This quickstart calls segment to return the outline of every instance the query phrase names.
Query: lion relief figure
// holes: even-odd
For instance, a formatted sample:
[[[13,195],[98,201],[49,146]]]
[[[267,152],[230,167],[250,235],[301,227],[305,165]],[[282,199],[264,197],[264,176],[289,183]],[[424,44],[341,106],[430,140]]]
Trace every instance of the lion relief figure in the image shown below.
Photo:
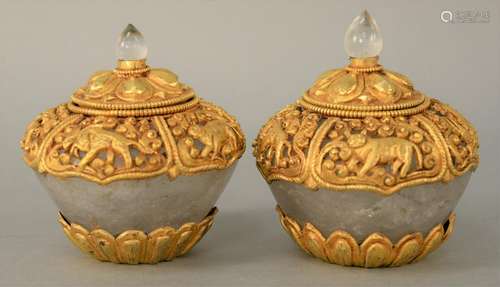
[[[200,155],[203,158],[209,157],[213,160],[221,156],[224,157],[237,150],[237,146],[238,140],[235,132],[233,128],[227,125],[227,123],[222,120],[215,119],[207,122],[205,125],[193,125],[188,128],[187,132],[189,136],[203,144],[203,148]],[[192,156],[196,154],[190,153]]]
[[[392,137],[390,138],[370,138],[363,134],[355,134],[349,136],[347,140],[347,144],[355,156],[363,163],[358,173],[359,176],[364,176],[373,168],[380,164],[391,164],[391,169],[393,174],[399,174],[402,179],[407,176],[412,166],[413,156],[416,155],[416,165],[417,169],[422,169],[422,154],[417,145],[410,141],[405,139]]]
[[[136,148],[139,152],[146,154],[150,154],[154,153],[154,150],[147,146],[135,141],[131,140],[120,134],[112,131],[110,131],[98,126],[90,126],[83,129],[76,135],[66,138],[63,143],[63,149],[69,149],[70,154],[80,158],[79,151],[85,152],[85,155],[79,160],[78,167],[81,171],[91,162],[96,158],[101,151],[111,150],[122,157],[125,169],[131,168],[133,164],[130,148],[132,147]]]

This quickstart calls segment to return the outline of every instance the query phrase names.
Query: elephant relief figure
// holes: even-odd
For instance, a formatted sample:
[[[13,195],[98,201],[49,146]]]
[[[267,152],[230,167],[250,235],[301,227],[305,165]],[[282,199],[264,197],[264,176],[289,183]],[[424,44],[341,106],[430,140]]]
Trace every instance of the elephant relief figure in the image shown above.
[[[81,170],[85,168],[88,164],[98,156],[99,152],[110,149],[120,155],[123,160],[125,168],[132,168],[132,158],[130,148],[133,147],[145,154],[150,154],[154,153],[154,150],[140,143],[133,141],[118,133],[104,129],[98,126],[89,126],[80,131],[79,133],[73,136],[66,138],[63,143],[63,148],[68,149],[70,146],[70,154],[78,156],[79,151],[82,151],[86,153],[80,161],[77,167]]]
[[[391,170],[394,175],[399,174],[401,178],[406,177],[411,167],[414,153],[415,153],[417,161],[416,165],[418,169],[422,168],[422,154],[416,144],[405,139],[392,137],[390,138],[369,138],[363,134],[355,134],[350,136],[347,141],[348,146],[352,149],[353,154],[357,156],[363,162],[363,165],[358,173],[359,176],[363,176],[367,174],[367,172],[379,164],[385,164],[392,163]]]
[[[279,165],[285,151],[286,149],[289,153],[291,150],[291,145],[288,139],[288,135],[283,129],[280,120],[272,120],[269,127],[268,127],[263,135],[260,140],[259,150],[263,151],[267,149],[266,158],[269,159],[274,159],[277,165]]]
[[[228,153],[237,149],[237,138],[234,130],[223,121],[215,119],[207,122],[204,126],[196,125],[190,126],[187,131],[188,135],[202,143],[204,147],[200,155],[204,158],[208,156],[212,153],[211,159],[216,159],[222,153]],[[227,151],[229,147],[231,150]]]

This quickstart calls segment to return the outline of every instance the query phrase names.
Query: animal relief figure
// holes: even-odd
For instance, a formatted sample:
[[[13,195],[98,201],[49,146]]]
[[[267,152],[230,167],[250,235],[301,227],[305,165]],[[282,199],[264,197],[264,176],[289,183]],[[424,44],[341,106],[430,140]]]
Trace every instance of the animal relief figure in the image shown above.
[[[363,134],[354,134],[349,137],[347,141],[348,145],[352,150],[355,156],[364,163],[358,173],[359,176],[364,176],[373,168],[379,164],[391,164],[392,173],[395,175],[399,174],[401,178],[406,177],[412,165],[413,156],[415,151],[417,161],[416,163],[417,169],[422,169],[422,154],[417,145],[410,141],[405,139],[393,137],[381,138],[367,138],[367,136]]]
[[[132,147],[136,148],[139,152],[146,154],[150,154],[155,153],[151,148],[129,139],[120,134],[103,128],[99,126],[90,126],[85,128],[75,135],[65,139],[62,146],[66,149],[70,148],[70,154],[74,155],[78,157],[80,151],[85,152],[85,154],[78,163],[78,167],[81,171],[98,156],[99,152],[109,150],[113,151],[122,157],[125,168],[131,168],[133,163],[130,148]]]
[[[277,119],[273,119],[268,127],[263,132],[259,142],[258,149],[263,155],[265,152],[265,157],[267,160],[274,161],[276,165],[280,166],[282,162],[283,155],[286,150],[289,154],[292,148],[288,138],[288,134],[283,130],[281,122]]]
[[[207,122],[205,125],[193,125],[189,127],[187,131],[188,135],[202,143],[204,146],[200,155],[203,158],[207,158],[211,153],[211,159],[213,160],[219,157],[223,158],[237,149],[237,140],[235,131],[222,120],[215,119]]]

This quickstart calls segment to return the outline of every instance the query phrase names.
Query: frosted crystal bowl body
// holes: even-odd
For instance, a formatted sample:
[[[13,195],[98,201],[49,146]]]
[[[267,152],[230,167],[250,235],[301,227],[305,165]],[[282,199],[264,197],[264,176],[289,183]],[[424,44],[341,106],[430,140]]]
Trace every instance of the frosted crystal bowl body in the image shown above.
[[[200,222],[209,212],[216,202],[230,178],[236,165],[236,164],[227,169],[209,171],[190,176],[180,176],[172,181],[164,175],[138,180],[119,180],[106,185],[102,185],[77,177],[61,178],[48,174],[36,174],[61,212],[68,221],[77,223],[90,230],[101,228],[115,235],[127,230],[140,230],[149,232],[161,227],[167,226],[178,228],[183,224],[190,222]]]
[[[360,243],[371,234],[377,232],[384,234],[393,242],[398,242],[403,236],[416,232],[420,232],[425,235],[434,227],[439,224],[444,224],[455,207],[466,188],[470,178],[470,171],[448,183],[439,182],[406,188],[390,195],[385,195],[361,190],[344,192],[324,189],[312,191],[301,185],[279,180],[271,183],[270,187],[277,202],[286,215],[292,217],[303,226],[307,223],[312,223],[325,237],[337,230],[342,230],[349,233]]]

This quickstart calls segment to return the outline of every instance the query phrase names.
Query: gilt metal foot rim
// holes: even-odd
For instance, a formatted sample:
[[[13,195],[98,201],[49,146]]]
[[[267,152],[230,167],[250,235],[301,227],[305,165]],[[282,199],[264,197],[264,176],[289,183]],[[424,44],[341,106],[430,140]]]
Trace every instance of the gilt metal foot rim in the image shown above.
[[[198,223],[186,223],[177,229],[169,226],[162,227],[148,233],[140,230],[128,230],[123,232],[116,236],[103,229],[95,229],[90,231],[78,224],[70,222],[59,212],[59,222],[62,226],[65,234],[71,242],[83,252],[91,255],[100,261],[129,264],[155,264],[162,261],[170,261],[189,252],[201,239],[213,224],[214,217],[217,212],[217,208],[213,207],[212,209],[202,221]]]
[[[388,237],[381,233],[371,233],[360,245],[352,235],[345,231],[341,230],[337,230],[333,232],[326,237],[311,223],[307,223],[301,226],[292,218],[286,215],[277,204],[276,209],[280,217],[281,224],[285,230],[301,249],[307,253],[326,262],[346,266],[354,266],[370,268],[379,267],[394,267],[415,262],[420,260],[436,249],[445,241],[449,238],[453,231],[456,217],[453,211],[443,224],[436,225],[426,236],[419,232],[408,234],[402,237],[395,245]]]

